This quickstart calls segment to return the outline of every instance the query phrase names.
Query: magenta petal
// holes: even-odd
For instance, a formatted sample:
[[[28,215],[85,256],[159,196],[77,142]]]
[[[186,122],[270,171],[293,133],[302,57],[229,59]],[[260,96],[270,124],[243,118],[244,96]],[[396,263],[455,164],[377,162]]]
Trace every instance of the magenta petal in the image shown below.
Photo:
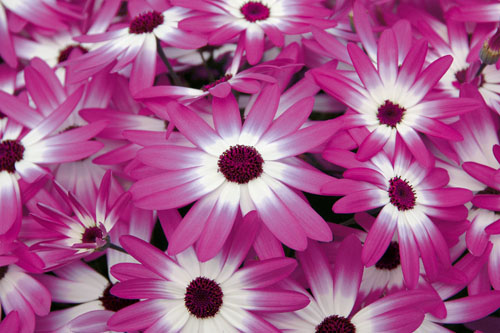
[[[236,305],[247,310],[254,311],[277,312],[282,312],[295,311],[303,308],[308,305],[310,301],[308,297],[300,293],[292,291],[279,291],[271,289],[255,289],[247,291],[243,290],[239,291],[233,302],[231,295],[225,296],[224,301]],[[241,304],[241,296],[246,300],[245,304]]]
[[[251,265],[245,267],[235,272],[231,279],[225,283],[225,287],[230,288],[237,285],[240,288],[246,289],[263,288],[270,286],[290,275],[297,266],[295,259],[289,258],[275,258],[271,259],[263,260]]]
[[[470,175],[479,181],[493,188],[498,187],[498,185],[494,178],[497,170],[485,165],[480,164],[475,162],[464,162],[461,167]]]
[[[443,319],[439,319],[435,321],[443,323],[462,323],[477,320],[486,316],[498,309],[500,306],[500,291],[491,291],[477,295],[473,295],[445,302],[447,312],[447,316]]]
[[[334,282],[333,301],[334,299],[334,309],[333,313],[340,315],[344,317],[348,317],[352,310],[357,297],[363,272],[363,266],[361,260],[361,244],[358,238],[354,235],[349,235],[341,243],[336,256],[333,274]]]
[[[497,211],[499,209],[500,205],[500,196],[498,195],[489,195],[483,194],[485,195],[476,195],[471,201],[473,205],[484,209],[488,209],[493,211]]]
[[[375,69],[371,61],[368,57],[356,44],[350,43],[347,47],[350,56],[357,73],[364,85],[371,94],[376,94],[377,90],[383,85],[378,73]]]
[[[21,101],[17,98],[1,90],[0,91],[0,109],[4,114],[29,128],[35,128],[43,119],[40,113]]]
[[[17,60],[16,55],[13,44],[12,38],[10,34],[8,25],[7,18],[4,7],[0,5],[0,42],[2,46],[0,50],[0,55],[10,67],[15,68],[17,67]]]
[[[43,141],[30,147],[29,148],[29,161],[35,163],[49,164],[50,163],[60,163],[77,161],[90,156],[100,150],[104,146],[101,142],[93,141],[89,141],[55,145],[45,146]]]
[[[448,207],[460,205],[464,204],[472,199],[472,193],[470,190],[459,188],[438,188],[440,189],[424,190],[419,192],[423,194],[417,198],[417,202],[425,205],[443,207]]]
[[[334,313],[334,281],[331,268],[325,255],[318,246],[316,242],[309,242],[308,248],[303,252],[297,252],[296,254],[307,280],[307,281],[316,300],[323,313]]]
[[[377,56],[377,62],[379,74],[382,80],[386,85],[395,83],[397,77],[398,67],[398,49],[394,32],[389,29],[385,29],[380,38],[378,47]]]
[[[405,284],[409,289],[415,288],[418,282],[419,272],[420,271],[419,264],[419,258],[417,245],[410,226],[408,222],[405,217],[402,221],[398,221],[397,225],[398,229],[399,247],[400,251],[401,263]]]
[[[256,142],[270,126],[278,107],[280,94],[279,91],[279,87],[277,84],[269,85],[262,89],[251,108],[243,126],[241,136],[244,137],[248,137],[254,145]]]
[[[217,197],[209,194],[194,204],[177,228],[169,241],[168,253],[173,255],[183,251],[194,243],[199,238],[210,215],[217,201]]]
[[[359,191],[348,195],[340,199],[333,205],[333,209],[335,213],[351,213],[360,212],[383,206],[389,203],[389,197],[386,191],[379,189],[368,189],[370,190]]]
[[[391,128],[387,126],[383,125],[377,127],[374,131],[369,134],[361,144],[357,154],[357,158],[361,161],[365,161],[372,157],[376,154],[380,152],[389,139],[391,135]]]
[[[238,184],[227,182],[223,187],[218,197],[218,199],[210,214],[196,245],[196,250],[198,258],[202,262],[206,261],[214,257],[220,251],[231,231],[239,208],[240,198],[240,188]]]
[[[241,117],[237,101],[233,94],[228,94],[225,98],[213,97],[212,106],[215,128],[222,138],[228,140],[228,142],[232,142],[237,141],[241,130]]]
[[[226,146],[222,140],[211,127],[194,112],[188,108],[175,102],[170,102],[167,106],[168,113],[172,121],[181,132],[193,143],[209,153],[213,153],[213,155],[218,156],[220,152],[215,147],[217,146],[222,147]]]
[[[446,72],[450,66],[453,61],[453,56],[447,55],[436,60],[432,63],[420,74],[412,87],[408,92],[415,100],[421,100],[437,83]]]
[[[20,224],[22,202],[21,201],[21,196],[18,183],[14,176],[3,170],[0,174],[0,215],[1,219],[0,228],[0,235],[4,234],[18,221]]]
[[[417,75],[419,74],[427,54],[427,47],[428,43],[425,39],[421,39],[416,41],[403,62],[400,69],[397,80],[397,84],[407,89],[411,87],[415,81]]]
[[[141,49],[137,55],[133,64],[129,85],[130,91],[132,95],[146,88],[153,86],[156,66],[156,40],[154,36],[147,36],[145,39]]]
[[[177,278],[182,279],[186,277],[182,275],[187,274],[163,252],[142,240],[136,237],[128,235],[120,236],[120,243],[127,252],[128,253],[140,262],[146,267],[157,274],[169,280],[173,278]],[[178,273],[178,277],[174,275]]]
[[[246,56],[248,61],[250,65],[254,65],[258,63],[262,57],[264,49],[264,32],[260,26],[256,24],[250,24],[245,31],[245,46]]]
[[[11,311],[2,321],[0,324],[0,330],[6,332],[18,332],[20,327],[19,320],[19,316],[17,311]]]
[[[397,209],[391,205],[386,205],[379,214],[369,231],[362,250],[362,262],[368,267],[374,265],[383,256],[389,245],[396,229],[398,214]]]
[[[406,145],[416,159],[423,167],[428,168],[433,164],[433,160],[426,146],[417,132],[413,128],[407,127],[401,127],[397,130]]]
[[[176,299],[183,298],[182,288],[181,288],[174,282],[157,279],[150,279],[143,278],[139,279],[134,279],[123,281],[113,286],[110,291],[112,295],[126,299]]]
[[[108,330],[107,322],[114,312],[105,310],[96,310],[94,311],[90,311],[79,316],[70,321],[68,325],[71,331],[76,332],[97,333],[104,332]]]
[[[248,187],[251,198],[264,223],[277,238],[286,245],[297,250],[304,250],[307,246],[307,239],[304,231],[301,227],[298,220],[294,217],[286,206],[272,190],[261,177],[252,181]]]
[[[116,331],[131,331],[144,329],[150,326],[164,314],[167,310],[165,307],[164,301],[160,300],[145,300],[147,301],[142,301],[127,307],[115,313],[107,322],[109,329]]]

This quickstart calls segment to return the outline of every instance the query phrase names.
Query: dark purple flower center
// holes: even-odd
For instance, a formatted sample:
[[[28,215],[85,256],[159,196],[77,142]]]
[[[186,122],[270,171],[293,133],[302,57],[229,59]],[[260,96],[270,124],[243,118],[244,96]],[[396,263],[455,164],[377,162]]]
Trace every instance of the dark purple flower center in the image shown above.
[[[184,298],[186,307],[192,315],[200,319],[211,317],[215,316],[218,312],[223,303],[223,292],[219,285],[214,281],[204,277],[197,277],[196,279],[192,280],[186,289],[185,297]]]
[[[389,246],[384,254],[378,261],[375,265],[376,268],[383,270],[391,270],[399,266],[400,265],[400,261],[399,246],[397,242],[391,242]]]
[[[8,270],[8,267],[10,266],[7,265],[5,266],[0,267],[0,280],[4,279],[3,278],[6,274]]]
[[[479,194],[496,195],[500,194],[500,191],[497,190],[491,187],[487,187],[483,190],[478,192],[477,194]]]
[[[467,82],[477,85],[477,87],[482,87],[485,82],[484,79],[484,74],[481,73],[481,74],[472,78],[468,78],[467,76],[469,69],[470,68],[465,68],[455,73],[455,77],[456,81],[452,83],[457,89],[460,89],[461,85]]]
[[[243,5],[240,10],[242,14],[243,14],[246,20],[250,22],[254,22],[267,19],[270,15],[270,9],[265,5],[259,2],[254,1],[250,1]]]
[[[395,206],[401,211],[411,210],[415,205],[416,199],[416,195],[411,185],[405,180],[402,180],[399,176],[392,178],[389,182],[389,187],[388,191],[391,203]]]
[[[232,146],[222,154],[220,156],[218,162],[219,171],[223,174],[228,181],[235,182],[239,184],[245,184],[261,175],[263,171],[263,165],[264,161],[259,152],[254,147],[242,145],[235,145],[237,146]]]
[[[71,45],[60,51],[58,59],[58,63],[60,63],[66,61],[69,57],[73,50],[78,49],[84,54],[88,52],[89,51],[85,48],[79,45]]]
[[[129,33],[136,34],[151,33],[157,26],[161,25],[164,21],[164,17],[161,13],[154,11],[144,13],[140,14],[134,18],[130,24],[129,29]]]
[[[134,299],[126,299],[120,298],[111,294],[110,290],[112,287],[111,283],[104,291],[101,297],[99,297],[99,301],[101,301],[103,307],[107,310],[113,311],[115,312],[120,310],[139,301],[140,300]]]
[[[94,227],[86,228],[82,236],[82,243],[95,243],[97,239],[102,239],[103,235],[103,233],[101,229],[95,226]]]
[[[15,140],[5,140],[0,143],[0,171],[6,171],[10,173],[15,173],[15,163],[22,160],[25,148],[24,146]]]
[[[350,320],[341,316],[336,315],[332,315],[324,319],[316,328],[316,333],[355,333],[356,329],[354,325],[350,322]]]
[[[394,127],[401,122],[403,115],[406,110],[397,104],[395,104],[388,100],[385,100],[384,104],[379,107],[378,110],[377,117],[380,123],[387,126]]]
[[[203,92],[204,91],[208,91],[209,89],[214,87],[219,84],[227,81],[232,78],[232,74],[227,74],[221,78],[202,87]]]

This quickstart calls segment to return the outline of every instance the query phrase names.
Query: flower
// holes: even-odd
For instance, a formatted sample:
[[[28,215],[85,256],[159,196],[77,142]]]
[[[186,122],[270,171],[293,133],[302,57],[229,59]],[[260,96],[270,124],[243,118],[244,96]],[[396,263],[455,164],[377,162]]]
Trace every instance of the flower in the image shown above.
[[[470,190],[459,188],[444,188],[449,180],[448,172],[439,168],[426,169],[415,161],[403,145],[397,145],[394,156],[390,157],[382,152],[373,157],[369,162],[358,162],[350,152],[332,149],[325,152],[324,157],[331,162],[347,168],[343,175],[345,179],[325,185],[322,190],[324,194],[348,194],[334,204],[333,209],[335,213],[347,213],[360,212],[383,207],[369,232],[363,247],[362,259],[365,265],[369,267],[377,263],[389,246],[394,233],[398,230],[399,251],[405,284],[410,289],[417,285],[419,274],[419,255],[422,259],[427,276],[432,281],[437,278],[439,269],[448,270],[451,264],[447,242],[430,218],[436,217],[445,220],[464,220],[467,210],[462,206],[473,197]],[[456,214],[449,214],[452,210]]]
[[[267,0],[250,1],[246,0],[238,0],[202,1],[194,2],[187,0],[171,0],[172,5],[189,8],[199,11],[199,15],[195,14],[179,22],[179,28],[209,34],[208,42],[212,45],[225,44],[236,36],[245,43],[246,58],[252,66],[260,61],[264,50],[265,35],[267,35],[274,45],[280,47],[284,46],[284,35],[305,33],[310,31],[310,26],[315,25],[323,27],[335,25],[335,22],[325,19],[331,12],[317,0],[300,0],[291,2],[284,0],[271,1]]]
[[[120,195],[112,205],[108,204],[108,199],[110,194],[111,178],[111,172],[109,169],[102,179],[97,196],[96,202],[95,213],[91,213],[71,192],[68,192],[56,182],[54,182],[55,188],[63,200],[71,209],[75,215],[74,217],[68,215],[42,203],[38,203],[38,208],[46,215],[31,214],[37,221],[46,227],[59,233],[59,237],[54,240],[43,240],[37,244],[37,248],[43,252],[43,249],[52,248],[52,254],[45,257],[50,259],[49,263],[52,269],[57,265],[61,265],[89,255],[96,251],[104,251],[109,245],[109,238],[108,234],[117,222],[124,207],[130,197],[130,193],[126,192]]]
[[[186,32],[177,28],[178,21],[187,16],[189,10],[177,7],[173,7],[161,12],[154,10],[147,4],[141,4],[140,8],[144,11],[138,13],[126,27],[121,26],[117,29],[94,35],[86,35],[73,38],[79,42],[94,43],[102,43],[99,47],[75,59],[68,61],[66,65],[74,65],[78,72],[72,79],[73,83],[85,79],[101,70],[116,60],[118,61],[110,71],[114,72],[119,71],[133,62],[129,87],[133,94],[153,85],[156,69],[156,59],[157,39],[176,47],[187,49],[196,49],[206,44],[206,40],[203,36]]]
[[[277,119],[273,120],[277,110],[280,96],[277,84],[263,87],[253,104],[246,119],[242,125],[238,104],[232,93],[223,99],[214,97],[212,105],[215,131],[191,109],[173,102],[166,106],[171,120],[179,130],[195,147],[168,145],[146,147],[139,152],[137,158],[140,162],[162,172],[139,180],[133,184],[130,190],[136,205],[144,209],[166,209],[182,207],[192,202],[197,201],[185,217],[169,244],[169,254],[177,254],[198,240],[197,253],[201,260],[208,260],[218,252],[230,232],[239,207],[244,215],[253,210],[257,210],[267,228],[284,244],[295,249],[306,249],[307,237],[324,241],[331,241],[331,233],[326,223],[310,206],[288,186],[305,191],[318,194],[321,186],[332,178],[316,170],[296,157],[323,142],[337,131],[342,123],[341,119],[328,120],[299,130],[311,111],[313,101],[312,97],[303,98],[283,112]]]
[[[443,56],[422,70],[427,50],[427,43],[423,40],[416,42],[409,51],[400,68],[398,64],[398,46],[394,32],[390,29],[385,29],[379,40],[377,60],[378,72],[374,67],[370,59],[357,45],[350,43],[347,48],[358,77],[353,79],[348,71],[313,70],[313,75],[322,89],[351,108],[356,112],[345,117],[346,127],[366,127],[370,133],[360,145],[357,156],[361,160],[366,161],[385,147],[393,149],[397,137],[400,137],[415,157],[425,168],[433,164],[432,157],[418,133],[419,132],[449,140],[458,141],[463,139],[461,134],[444,124],[441,120],[476,109],[480,106],[474,99],[462,98],[436,98],[424,100],[429,93],[448,69],[452,61],[452,56]]]
[[[285,282],[291,290],[300,292],[308,297],[311,302],[306,308],[290,313],[267,314],[264,316],[280,330],[295,330],[304,332],[413,332],[423,321],[425,312],[439,307],[439,298],[435,293],[425,290],[416,290],[399,292],[379,299],[367,306],[360,309],[354,307],[363,272],[363,267],[361,261],[361,243],[352,234],[342,241],[337,252],[334,268],[331,270],[324,253],[316,243],[312,241],[305,252],[298,252],[297,256],[311,292],[311,294],[296,282],[291,280]]]
[[[288,258],[277,258],[254,262],[239,269],[253,243],[259,228],[256,213],[250,213],[236,229],[229,244],[211,260],[206,262],[199,262],[193,248],[189,248],[174,257],[170,257],[150,244],[132,236],[122,236],[120,240],[122,246],[142,264],[131,271],[132,264],[117,264],[112,269],[112,273],[122,280],[111,289],[111,293],[116,296],[129,299],[141,299],[141,301],[119,311],[109,319],[108,325],[113,331],[129,331],[146,329],[155,332],[165,331],[176,332],[183,330],[192,332],[203,331],[235,331],[276,332],[275,328],[260,317],[260,313],[291,311],[302,308],[308,304],[308,299],[299,293],[281,290],[273,285],[292,273],[296,266],[295,260]]]

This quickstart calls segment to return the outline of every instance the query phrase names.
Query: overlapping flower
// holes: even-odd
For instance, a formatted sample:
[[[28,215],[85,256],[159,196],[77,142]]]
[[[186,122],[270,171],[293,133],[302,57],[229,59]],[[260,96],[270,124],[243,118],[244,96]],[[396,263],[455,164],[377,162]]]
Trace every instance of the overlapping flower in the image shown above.
[[[500,325],[500,88],[500,6],[497,1],[239,0],[74,0],[0,0],[0,267],[0,331],[11,332],[433,332],[476,330],[495,333]]]

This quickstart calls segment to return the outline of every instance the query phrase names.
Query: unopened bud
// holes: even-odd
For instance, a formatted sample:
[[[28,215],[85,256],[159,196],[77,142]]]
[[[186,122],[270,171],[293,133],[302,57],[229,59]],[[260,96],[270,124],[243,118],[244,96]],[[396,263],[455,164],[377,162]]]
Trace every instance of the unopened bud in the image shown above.
[[[499,60],[500,56],[500,28],[491,38],[484,43],[481,49],[480,54],[480,59],[483,64],[489,65],[494,64]]]

